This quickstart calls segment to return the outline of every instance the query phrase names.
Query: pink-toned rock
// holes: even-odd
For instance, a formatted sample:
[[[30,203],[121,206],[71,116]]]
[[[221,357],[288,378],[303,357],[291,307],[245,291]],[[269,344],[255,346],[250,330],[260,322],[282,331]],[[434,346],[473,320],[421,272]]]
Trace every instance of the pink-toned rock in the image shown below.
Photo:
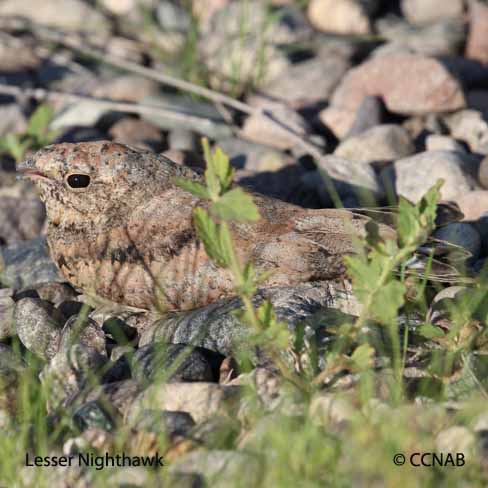
[[[470,4],[470,22],[469,33],[466,45],[466,57],[477,60],[483,63],[488,63],[488,4],[473,0]]]
[[[461,211],[464,215],[464,220],[469,221],[474,221],[479,219],[488,213],[488,191],[479,190],[465,193],[458,196],[453,200],[458,204]]]
[[[388,109],[393,112],[401,114],[409,115],[445,112],[456,110],[465,107],[465,98],[460,84],[438,60],[421,55],[411,54],[391,54],[370,59],[348,72],[332,96],[331,104],[338,109],[355,112],[358,108],[365,96],[373,95],[382,97]]]
[[[320,112],[319,117],[321,121],[338,139],[342,139],[350,130],[356,118],[356,111],[345,110],[332,106],[330,106]]]

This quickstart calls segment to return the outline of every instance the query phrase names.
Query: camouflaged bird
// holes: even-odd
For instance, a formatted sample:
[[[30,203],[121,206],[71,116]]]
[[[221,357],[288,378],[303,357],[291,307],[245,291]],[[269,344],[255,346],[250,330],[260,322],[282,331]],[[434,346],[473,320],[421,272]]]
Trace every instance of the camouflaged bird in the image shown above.
[[[207,305],[219,299],[235,294],[231,274],[211,262],[196,234],[192,211],[198,206],[206,207],[207,203],[175,185],[174,178],[181,177],[202,182],[202,176],[191,168],[175,163],[164,156],[139,150],[117,143],[102,141],[71,144],[65,143],[46,147],[18,166],[18,171],[34,181],[46,206],[48,221],[48,243],[52,258],[68,281],[88,295],[143,309],[187,310]],[[326,209],[304,209],[266,196],[252,194],[262,218],[256,223],[233,223],[231,227],[237,254],[242,261],[251,260],[259,270],[272,272],[263,287],[287,286],[310,281],[342,280],[346,277],[343,257],[355,250],[355,236],[364,235],[368,217],[344,210]],[[395,232],[383,224],[380,229],[384,235],[394,238]]]

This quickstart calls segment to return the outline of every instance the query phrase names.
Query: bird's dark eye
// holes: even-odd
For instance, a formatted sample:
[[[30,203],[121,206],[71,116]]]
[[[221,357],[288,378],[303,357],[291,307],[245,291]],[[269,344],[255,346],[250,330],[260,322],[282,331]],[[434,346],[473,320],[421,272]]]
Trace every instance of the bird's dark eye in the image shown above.
[[[88,175],[82,174],[72,174],[67,177],[67,182],[70,187],[75,189],[88,187],[90,183],[90,178]]]

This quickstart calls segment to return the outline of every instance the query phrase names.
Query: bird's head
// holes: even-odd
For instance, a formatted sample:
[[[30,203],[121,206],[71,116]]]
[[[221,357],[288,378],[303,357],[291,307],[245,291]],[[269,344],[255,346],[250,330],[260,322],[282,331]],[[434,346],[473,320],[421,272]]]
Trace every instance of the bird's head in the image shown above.
[[[45,204],[49,222],[55,225],[67,224],[95,219],[109,219],[121,214],[126,209],[141,203],[150,195],[155,184],[160,188],[164,185],[165,175],[170,172],[167,166],[175,163],[148,152],[140,151],[125,145],[106,141],[97,142],[63,143],[48,146],[40,150],[27,160],[17,165],[17,171],[25,178],[32,180],[39,189],[41,198]]]

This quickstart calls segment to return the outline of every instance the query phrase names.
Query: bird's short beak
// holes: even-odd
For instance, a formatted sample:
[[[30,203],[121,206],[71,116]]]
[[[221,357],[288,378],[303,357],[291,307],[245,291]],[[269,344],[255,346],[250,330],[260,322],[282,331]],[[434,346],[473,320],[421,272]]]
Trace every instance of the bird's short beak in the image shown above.
[[[28,159],[21,162],[16,165],[16,170],[18,174],[16,179],[23,179],[27,178],[35,180],[35,179],[39,179],[50,180],[44,173],[40,171],[36,168],[35,163],[33,159]]]

